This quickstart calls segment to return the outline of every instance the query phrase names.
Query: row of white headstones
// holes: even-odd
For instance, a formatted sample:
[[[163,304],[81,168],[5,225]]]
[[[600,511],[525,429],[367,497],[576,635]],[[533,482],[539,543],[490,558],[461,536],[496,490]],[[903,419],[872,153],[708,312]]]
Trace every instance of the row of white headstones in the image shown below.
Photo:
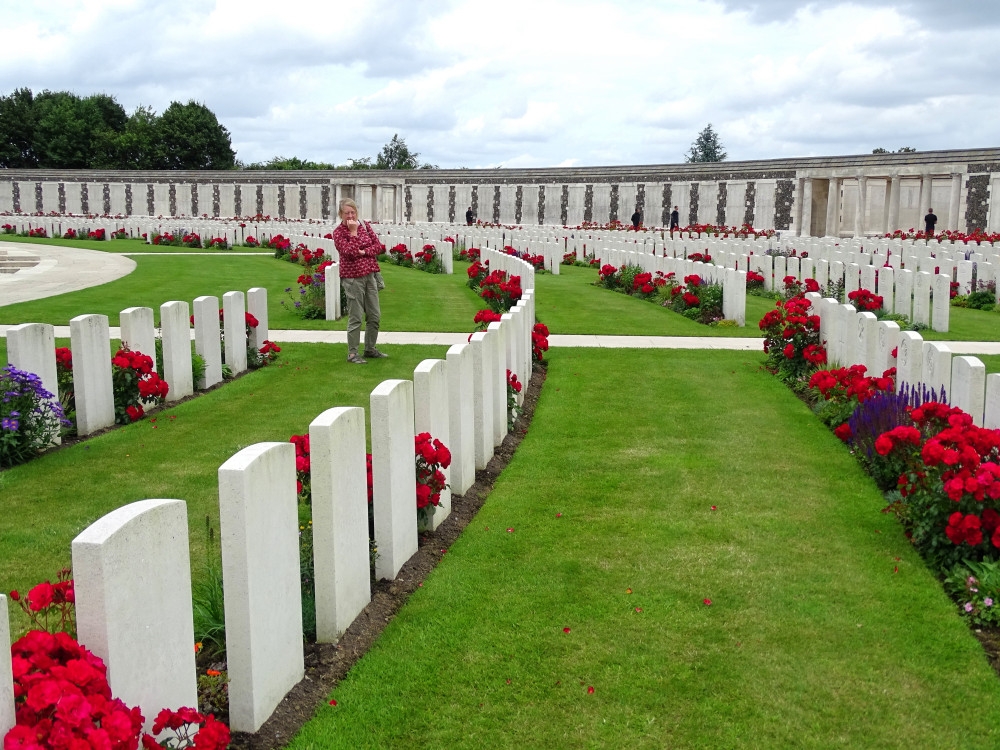
[[[611,264],[633,263],[648,271],[691,272],[688,266],[655,262],[654,258],[685,259],[696,253],[709,254],[718,268],[761,273],[766,290],[780,289],[786,276],[815,279],[823,287],[843,280],[845,294],[862,287],[883,297],[885,309],[941,332],[949,330],[950,283],[957,281],[961,295],[975,290],[978,284],[997,280],[1000,252],[991,243],[973,244],[887,238],[846,239],[798,237],[772,238],[697,236],[684,232],[615,232],[552,228],[470,227],[454,224],[378,225],[383,242],[389,248],[401,243],[412,253],[430,243],[438,249],[445,274],[454,272],[448,236],[465,247],[512,248],[544,257],[544,269],[558,275],[562,261],[570,252],[581,262],[591,255]],[[90,229],[102,227],[109,233],[123,228],[131,236],[146,235],[149,243],[155,234],[195,232],[205,237],[225,237],[232,246],[241,243],[249,235],[261,240],[281,233],[295,244],[302,242],[335,258],[334,241],[322,238],[336,227],[336,221],[280,221],[260,223],[213,219],[173,218],[155,223],[146,218],[89,221],[74,217],[17,218],[18,229],[27,229],[30,224],[45,226],[52,233],[61,233],[71,226],[84,237]],[[728,287],[725,317],[745,325],[745,301],[736,289],[740,277],[701,267],[701,276]],[[327,298],[327,319],[340,316],[339,285]],[[1000,285],[995,286],[995,297],[1000,304]]]
[[[369,413],[377,578],[393,579],[418,547],[413,436],[427,431],[450,448],[453,460],[446,474],[449,485],[429,524],[435,529],[450,513],[450,494],[467,492],[508,431],[507,369],[527,383],[531,372],[531,333],[535,317],[534,269],[514,258],[486,250],[492,268],[521,276],[523,296],[514,308],[464,344],[452,346],[444,359],[423,360],[409,380],[385,380],[371,392]],[[79,641],[105,661],[113,695],[142,710],[148,725],[162,707],[197,706],[187,512],[183,499],[146,499],[118,508],[89,526],[71,543]],[[294,444],[268,441],[240,450],[218,470],[231,728],[238,731],[256,732],[304,673],[301,616],[299,530]],[[321,414],[309,425],[317,631],[319,641],[335,642],[371,599],[368,523],[365,412],[361,407],[332,407]],[[102,412],[106,394],[94,397],[90,379],[110,379],[110,341],[106,317],[82,316],[71,322],[77,411]],[[8,331],[8,357],[14,366],[32,371],[55,366],[51,325],[30,324]],[[184,357],[175,350],[186,350],[187,380],[191,381],[190,332],[186,302],[175,302],[161,308],[164,342],[164,366],[171,357],[179,361],[165,375],[176,400]],[[14,722],[8,601],[0,595],[0,737]],[[241,292],[224,295],[228,353],[239,354],[239,334],[246,343]],[[196,311],[196,343],[199,312],[218,323],[218,302],[209,297]],[[35,361],[52,358],[43,368],[34,367]],[[221,348],[218,333],[209,345]],[[168,348],[166,336],[177,338]]]

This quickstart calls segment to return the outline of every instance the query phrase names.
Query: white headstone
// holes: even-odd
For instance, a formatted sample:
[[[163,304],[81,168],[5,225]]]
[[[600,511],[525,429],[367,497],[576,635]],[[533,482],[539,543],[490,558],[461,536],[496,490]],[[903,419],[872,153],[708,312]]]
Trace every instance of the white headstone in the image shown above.
[[[89,526],[71,542],[79,642],[105,661],[111,692],[128,705],[142,708],[148,732],[160,709],[197,705],[197,695],[187,514],[186,504],[180,500],[141,500],[116,509]]]
[[[287,443],[258,443],[239,451],[219,468],[220,515],[229,685],[230,726],[234,731],[256,732],[286,695],[304,676],[298,520],[294,445]]]
[[[924,342],[920,334],[914,331],[900,331],[897,352],[897,392],[905,382],[912,388],[918,388],[922,382],[923,366],[923,346]]]
[[[160,306],[160,316],[163,335],[163,378],[169,386],[167,401],[176,401],[194,393],[190,332],[191,334],[189,308],[187,302],[179,301],[170,301]]]
[[[923,345],[923,358],[922,381],[927,387],[936,390],[940,395],[942,391],[947,395],[950,402],[951,390],[951,366],[952,351],[942,342],[925,341]]]
[[[127,346],[130,351],[141,353],[150,357],[162,373],[162,363],[156,363],[154,312],[152,308],[146,307],[131,307],[121,311],[119,318],[120,322],[120,339],[123,346]]]
[[[115,424],[115,417],[108,316],[92,314],[75,317],[70,322],[77,428],[78,435],[83,436]]]
[[[982,361],[972,356],[957,356],[952,358],[951,389],[949,396],[950,405],[960,408],[971,416],[975,425],[983,426],[985,405],[986,369]]]
[[[986,378],[986,385],[985,408],[983,426],[988,429],[1000,429],[1000,373],[989,373]]]
[[[417,550],[418,542],[416,505],[414,435],[414,417],[413,382],[404,380],[385,380],[372,391],[370,398],[371,441],[375,537],[378,548],[378,557],[376,561],[376,578],[393,580],[402,567]]]
[[[205,361],[205,371],[196,386],[200,389],[207,389],[222,381],[221,327],[218,313],[219,307],[218,298],[213,296],[199,296],[194,301],[195,348],[197,353]]]
[[[448,364],[445,360],[435,359],[428,359],[420,362],[414,371],[413,389],[414,405],[414,428],[415,434],[427,432],[434,438],[439,440],[451,450]],[[446,487],[441,493],[439,506],[434,511],[429,524],[430,530],[434,530],[450,515],[451,503],[451,491]],[[450,468],[443,468],[443,472],[450,485]]]
[[[0,737],[4,736],[16,723],[13,687],[10,622],[6,595],[0,594]]]
[[[474,440],[475,434],[474,411],[474,396],[472,350],[470,344],[457,344],[450,347],[447,353],[449,403],[449,437],[451,442],[448,446],[452,453],[451,479],[452,491],[458,495],[463,495],[475,481],[475,453]]]
[[[309,425],[310,469],[317,640],[321,642],[336,642],[371,599],[367,485],[366,478],[366,442],[364,409],[360,407],[336,407],[323,412]]]
[[[225,362],[235,376],[247,370],[247,346],[248,340],[246,332],[245,305],[245,298],[243,293],[238,291],[231,291],[223,294],[223,325],[225,341]]]

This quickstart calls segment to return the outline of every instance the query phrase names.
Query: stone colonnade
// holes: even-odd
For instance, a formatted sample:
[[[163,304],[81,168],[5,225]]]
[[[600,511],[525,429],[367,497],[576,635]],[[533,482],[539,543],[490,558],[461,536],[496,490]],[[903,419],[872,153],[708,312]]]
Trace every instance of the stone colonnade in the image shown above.
[[[1000,197],[1000,188],[991,183],[1000,180],[1000,173],[967,174],[957,171],[900,172],[871,169],[865,173],[847,174],[840,170],[829,170],[831,174],[797,177],[792,228],[799,236],[856,237],[887,234],[899,229],[924,230],[924,217],[931,208],[938,219],[935,231],[969,231],[977,228],[987,231],[1000,231],[1000,205],[991,207],[983,200],[992,192]]]

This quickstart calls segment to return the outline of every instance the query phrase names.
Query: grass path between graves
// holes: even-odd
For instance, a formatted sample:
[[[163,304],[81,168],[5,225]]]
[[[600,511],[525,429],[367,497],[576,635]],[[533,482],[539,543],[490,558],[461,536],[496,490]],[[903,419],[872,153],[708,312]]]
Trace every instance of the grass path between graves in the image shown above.
[[[531,429],[481,512],[361,662],[291,744],[290,748],[531,747],[879,747],[996,747],[1000,733],[1000,684],[971,634],[890,515],[881,514],[882,497],[835,437],[788,390],[760,370],[755,352],[556,350]]]
[[[219,466],[244,447],[263,441],[287,441],[292,434],[306,433],[310,422],[326,409],[338,406],[368,406],[369,394],[383,379],[409,378],[422,359],[444,357],[447,346],[386,346],[391,359],[374,361],[363,367],[346,364],[344,346],[289,343],[276,363],[181,404],[160,411],[145,419],[47,454],[35,460],[0,472],[0,495],[4,512],[0,516],[0,591],[22,590],[53,576],[70,561],[72,539],[88,525],[115,508],[146,498],[178,498],[187,501],[193,573],[197,578],[206,564],[206,515],[218,532],[219,524],[217,473]],[[15,631],[27,624],[18,609],[11,607]]]

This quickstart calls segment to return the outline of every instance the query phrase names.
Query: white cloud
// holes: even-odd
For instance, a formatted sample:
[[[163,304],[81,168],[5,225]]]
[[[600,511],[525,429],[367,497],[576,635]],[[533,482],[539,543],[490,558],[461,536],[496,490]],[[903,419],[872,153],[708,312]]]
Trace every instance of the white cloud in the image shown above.
[[[204,102],[230,131],[240,159],[255,162],[282,155],[337,163],[375,153],[396,132],[424,159],[445,167],[586,165],[679,162],[704,124],[713,123],[731,159],[869,152],[873,147],[933,149],[996,145],[992,123],[998,115],[1000,50],[991,40],[1000,21],[1000,3],[955,0],[943,7],[925,0],[814,0],[663,0],[659,2],[579,0],[515,0],[491,6],[460,0],[345,2],[227,0],[67,0],[49,5],[0,0],[0,12],[7,25],[0,94],[23,88],[112,93],[129,112],[141,103],[162,111],[172,100]]]

